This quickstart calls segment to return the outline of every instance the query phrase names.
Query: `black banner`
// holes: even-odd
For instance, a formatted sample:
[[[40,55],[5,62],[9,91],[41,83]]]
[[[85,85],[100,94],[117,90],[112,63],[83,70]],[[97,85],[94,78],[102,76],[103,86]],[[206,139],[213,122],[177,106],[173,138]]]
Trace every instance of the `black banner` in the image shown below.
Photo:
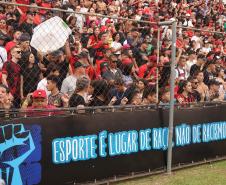
[[[166,166],[166,156],[168,132],[168,110],[161,109],[157,110],[144,110],[132,112],[110,112],[94,114],[81,114],[62,117],[32,118],[25,118],[6,121],[1,123],[0,128],[0,177],[6,180],[7,184],[13,185],[52,184],[70,184],[104,179],[113,177],[118,175],[122,176],[137,172],[160,169]],[[226,108],[225,104],[217,107],[212,107],[175,110],[174,146],[173,153],[173,164],[184,163],[222,156],[226,154],[226,119],[225,114]]]

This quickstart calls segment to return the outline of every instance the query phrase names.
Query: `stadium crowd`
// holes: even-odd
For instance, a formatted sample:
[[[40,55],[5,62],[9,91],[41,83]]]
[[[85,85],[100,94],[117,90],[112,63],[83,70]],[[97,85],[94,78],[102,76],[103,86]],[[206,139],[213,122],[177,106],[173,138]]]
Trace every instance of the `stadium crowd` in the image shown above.
[[[170,26],[164,26],[160,27],[139,21],[145,21],[158,22],[176,18],[178,27],[176,44],[177,48],[176,68],[175,101],[183,105],[194,102],[213,101],[221,101],[226,100],[226,40],[225,36],[226,30],[226,2],[221,0],[161,0],[157,2],[152,0],[62,0],[15,0],[10,2],[50,8],[60,8],[66,10],[73,10],[78,13],[91,13],[88,15],[62,12],[12,5],[0,4],[0,67],[1,73],[0,98],[0,107],[5,109],[14,108],[19,108],[31,110],[37,108],[51,109],[58,107],[110,106],[132,104],[132,105],[167,104],[170,96],[169,85],[172,39],[172,30]],[[72,29],[72,33],[62,49],[44,55],[30,46],[33,30],[38,24],[54,16],[60,16],[68,25]],[[160,44],[159,61],[157,57],[157,42],[158,28],[160,28]],[[158,78],[159,98],[157,99],[156,84]],[[137,21],[117,19],[117,17],[129,18]],[[113,17],[111,18],[98,16],[96,13]],[[202,30],[188,29],[188,28],[196,28]]]

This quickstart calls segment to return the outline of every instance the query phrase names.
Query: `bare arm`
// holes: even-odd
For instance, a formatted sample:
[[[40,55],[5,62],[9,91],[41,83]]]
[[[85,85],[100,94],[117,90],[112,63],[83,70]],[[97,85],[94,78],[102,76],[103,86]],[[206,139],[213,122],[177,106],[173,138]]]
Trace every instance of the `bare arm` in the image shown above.
[[[72,57],[72,55],[69,42],[67,41],[66,40],[65,46],[65,50],[66,56],[68,60]]]
[[[23,100],[24,96],[23,91],[23,86],[24,80],[22,75],[19,77],[21,78],[20,85],[20,91],[21,97]]]
[[[6,74],[2,74],[2,84],[8,87],[7,79],[7,75]]]

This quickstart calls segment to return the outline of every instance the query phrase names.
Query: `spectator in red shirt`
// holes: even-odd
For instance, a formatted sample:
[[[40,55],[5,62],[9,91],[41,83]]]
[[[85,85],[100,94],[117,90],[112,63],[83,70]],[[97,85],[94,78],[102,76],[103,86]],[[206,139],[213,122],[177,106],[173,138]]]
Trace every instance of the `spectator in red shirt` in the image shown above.
[[[97,41],[99,42],[92,47],[96,50],[95,54],[95,58],[94,63],[96,62],[96,63],[104,58],[104,53],[105,49],[109,48],[108,36],[107,32],[104,32],[100,34],[100,41]]]
[[[87,48],[89,51],[91,59],[93,60],[93,59],[95,55],[95,49],[92,47],[95,46],[99,41],[99,35],[100,31],[99,27],[95,27],[93,30],[93,34],[90,36],[87,44]]]
[[[195,102],[195,98],[192,95],[192,86],[190,82],[186,80],[182,81],[179,84],[178,94],[176,95],[176,99],[178,103],[182,104],[186,104],[190,103]]]
[[[88,51],[85,51],[85,50],[81,52],[78,56],[78,61],[83,64],[86,68],[86,73],[92,81],[93,80],[95,79],[95,70],[92,64],[91,64],[89,59],[89,55]]]
[[[56,107],[52,105],[48,105],[47,95],[45,91],[43,90],[37,90],[32,93],[28,95],[22,106],[22,110],[25,110],[27,116],[48,116],[56,114],[57,113],[52,110],[56,109]],[[39,109],[45,110],[43,111],[35,111],[35,109],[41,110]]]
[[[11,60],[6,62],[3,64],[2,73],[2,83],[7,86],[10,90],[10,91],[14,98],[14,102],[13,103],[16,108],[19,108],[20,104],[20,82],[21,68],[18,62],[20,60],[21,56],[21,50],[19,46],[14,46],[11,50],[12,59]]]
[[[20,32],[22,31],[16,30],[15,30],[13,34],[13,40],[7,43],[6,42],[5,48],[8,54],[10,52],[11,48],[12,48],[18,44],[19,44],[19,39],[22,33]]]
[[[138,76],[139,78],[143,78],[148,80],[150,81],[156,77],[156,68],[154,67],[154,63],[152,61],[148,61],[147,63],[142,65],[142,66],[139,67]]]

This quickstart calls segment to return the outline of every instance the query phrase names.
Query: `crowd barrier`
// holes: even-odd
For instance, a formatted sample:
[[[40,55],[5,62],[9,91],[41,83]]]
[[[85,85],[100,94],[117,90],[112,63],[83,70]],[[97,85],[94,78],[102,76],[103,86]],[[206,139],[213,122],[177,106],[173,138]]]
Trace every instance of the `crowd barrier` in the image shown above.
[[[72,184],[93,182],[92,183],[116,177],[128,176],[132,173],[154,171],[166,168],[166,158],[168,139],[168,121],[169,111],[167,107],[152,109],[144,109],[133,111],[122,111],[79,114],[60,116],[36,118],[20,118],[1,121],[0,128],[0,177],[4,179],[8,185],[57,184]],[[173,140],[173,165],[193,163],[226,155],[226,105],[222,105],[191,108],[187,109],[180,108],[175,109],[174,133]]]

